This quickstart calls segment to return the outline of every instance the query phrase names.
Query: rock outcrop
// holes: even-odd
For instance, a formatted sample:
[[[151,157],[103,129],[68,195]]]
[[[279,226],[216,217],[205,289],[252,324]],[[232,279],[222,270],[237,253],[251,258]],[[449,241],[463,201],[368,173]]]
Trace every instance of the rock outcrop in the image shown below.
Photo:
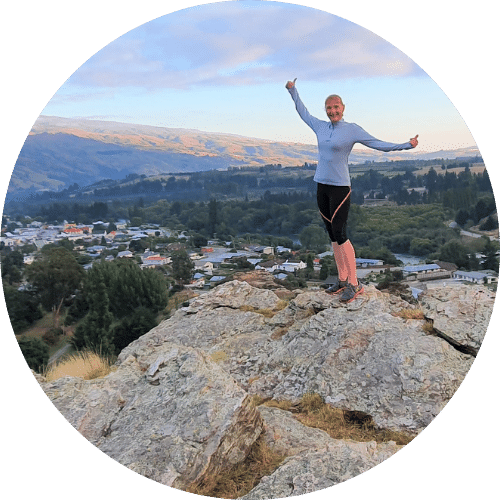
[[[251,492],[243,497],[244,500],[262,500],[268,498],[281,498],[303,494],[329,487],[349,479],[368,470],[396,453],[401,447],[392,442],[378,444],[374,441],[364,442],[331,439],[324,431],[303,426],[286,411],[275,408],[262,407],[261,411],[265,424],[264,438],[273,450],[289,456],[273,474],[264,478]]]
[[[393,443],[362,443],[332,439],[325,432],[303,426],[288,411],[252,406],[250,395],[298,403],[305,393],[317,393],[332,407],[367,413],[378,428],[418,435],[449,401],[467,373],[475,357],[456,349],[451,343],[423,328],[430,320],[404,320],[398,313],[420,307],[368,285],[364,294],[347,306],[322,291],[288,291],[279,285],[274,288],[265,275],[248,274],[197,297],[164,322],[123,349],[112,374],[92,382],[68,377],[50,383],[40,382],[47,395],[70,423],[103,452],[135,471],[164,484],[185,489],[244,459],[255,440],[261,435],[272,449],[289,457],[245,497],[252,500],[302,494],[345,481],[388,458],[401,447]],[[448,289],[429,289],[422,298],[423,308],[435,327],[452,335],[477,348],[484,337],[495,295],[483,287],[462,285]],[[475,332],[466,332],[472,324]]]

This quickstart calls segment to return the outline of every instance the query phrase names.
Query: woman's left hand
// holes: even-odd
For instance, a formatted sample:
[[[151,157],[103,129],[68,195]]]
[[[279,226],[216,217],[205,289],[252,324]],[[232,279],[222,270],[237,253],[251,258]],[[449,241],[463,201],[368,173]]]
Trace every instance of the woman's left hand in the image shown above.
[[[418,144],[418,139],[417,141],[418,135],[418,134],[413,138],[409,140],[411,141],[409,141],[412,147],[415,148]]]

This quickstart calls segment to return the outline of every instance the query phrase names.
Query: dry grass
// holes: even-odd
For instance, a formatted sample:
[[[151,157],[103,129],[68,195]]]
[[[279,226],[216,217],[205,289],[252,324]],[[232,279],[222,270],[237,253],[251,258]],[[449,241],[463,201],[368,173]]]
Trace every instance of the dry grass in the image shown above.
[[[277,401],[272,399],[273,400],[264,401],[263,406],[265,406],[277,408],[288,411],[290,411],[293,405],[290,401],[286,400]]]
[[[274,407],[293,412],[296,418],[305,425],[323,430],[336,439],[349,439],[363,442],[370,441],[383,442],[394,441],[401,446],[407,444],[415,437],[404,433],[384,430],[376,428],[371,417],[363,412],[349,411],[333,408],[326,404],[320,395],[313,393],[309,393],[304,395],[299,403],[295,404],[289,401],[277,401],[256,395],[251,396],[251,406],[265,406]],[[269,475],[276,470],[286,457],[272,451],[261,436],[253,445],[246,459],[242,462],[215,475],[205,477],[199,482],[188,488],[188,492],[210,497],[227,498],[238,498],[248,493],[258,484],[262,477]]]
[[[421,320],[425,319],[424,312],[420,309],[414,309],[406,308],[408,309],[403,309],[393,314],[394,316],[403,318],[403,319],[407,320],[412,319]]]
[[[276,313],[276,312],[269,308],[267,308],[259,309],[249,305],[243,305],[239,307],[239,309],[244,312],[252,312],[260,314],[264,316],[265,317],[269,318],[273,317]]]
[[[106,359],[93,352],[88,351],[84,351],[69,356],[57,363],[48,367],[44,375],[47,381],[53,381],[65,376],[79,377],[86,380],[90,380],[102,377],[111,372],[111,363]]]
[[[216,351],[209,354],[212,360],[216,363],[218,363],[227,360],[228,356],[226,352],[222,351]]]
[[[188,492],[205,496],[232,499],[238,498],[248,493],[258,484],[262,477],[269,475],[277,468],[286,457],[272,451],[261,436],[255,442],[252,446],[246,459],[242,462],[228,469],[222,471],[217,475],[205,477],[202,481],[188,488]]]
[[[285,326],[287,327],[280,327],[274,330],[271,336],[271,339],[274,340],[279,340],[285,335],[288,333],[289,327]]]
[[[434,332],[433,321],[426,321],[422,327],[424,331],[425,332],[429,334],[435,333]]]
[[[400,445],[406,445],[415,437],[401,432],[379,429],[377,429],[371,416],[365,413],[358,411],[351,411],[334,408],[325,403],[321,396],[317,394],[307,394],[302,397],[296,417],[300,422],[307,426],[323,430],[329,434],[333,439],[349,439],[362,442],[371,441],[375,441],[379,443],[393,441]]]
[[[285,300],[281,299],[279,301],[274,308],[275,311],[280,311],[284,309],[288,306],[289,302]]]
[[[288,302],[285,300],[279,300],[274,308],[265,308],[259,309],[253,306],[249,305],[243,305],[239,307],[239,310],[246,312],[254,312],[262,315],[267,318],[271,318],[280,311],[284,309],[288,306]]]

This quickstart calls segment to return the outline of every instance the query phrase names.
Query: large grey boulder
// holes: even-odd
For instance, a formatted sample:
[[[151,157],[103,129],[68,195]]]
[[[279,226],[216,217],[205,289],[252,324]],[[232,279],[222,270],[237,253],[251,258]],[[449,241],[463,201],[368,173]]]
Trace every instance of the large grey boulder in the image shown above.
[[[469,346],[476,350],[480,348],[488,327],[493,308],[496,293],[486,287],[479,285],[460,284],[451,286],[428,288],[420,297],[425,314],[433,322],[433,326],[442,333],[450,337],[462,346]]]
[[[307,392],[318,392],[332,406],[369,413],[379,427],[415,433],[425,428],[451,398],[470,368],[474,358],[458,351],[446,341],[423,331],[425,320],[406,320],[394,315],[399,311],[416,307],[397,297],[368,286],[360,298],[348,305],[341,304],[337,298],[320,291],[305,291],[296,295],[285,308],[277,307],[280,302],[272,291],[254,288],[245,283],[231,282],[220,286],[213,292],[193,301],[191,305],[176,312],[173,317],[128,346],[119,359],[153,349],[165,342],[172,342],[204,350],[249,393],[277,399],[286,399],[296,402]],[[273,311],[275,316],[263,315],[259,311]],[[244,307],[248,301],[252,306],[250,311]]]
[[[383,461],[401,448],[394,443],[362,443],[333,439],[321,430],[305,427],[286,411],[251,405],[251,395],[298,403],[305,393],[318,393],[330,406],[369,414],[378,427],[417,435],[442,410],[463,380],[475,358],[424,327],[427,320],[404,320],[398,313],[419,306],[369,285],[361,297],[347,305],[320,290],[296,291],[290,293],[253,273],[253,283],[264,283],[263,289],[238,279],[199,296],[122,351],[112,372],[102,379],[87,381],[68,377],[49,383],[37,377],[49,398],[78,431],[109,456],[133,470],[166,485],[186,489],[244,459],[260,434],[272,449],[289,457],[245,497],[249,499],[275,498],[311,492],[349,479]],[[456,287],[453,294],[434,289],[427,291],[423,300],[425,315],[433,320],[434,328],[449,333],[476,328],[458,340],[479,346],[490,318],[494,295],[481,287]]]
[[[221,469],[242,461],[261,432],[262,424],[260,415],[250,403],[248,396],[237,383],[204,353],[198,350],[165,342],[160,348],[138,357],[130,356],[123,360],[115,371],[102,379],[90,381],[67,377],[50,383],[42,383],[43,388],[56,407],[78,431],[101,450],[128,468],[164,484],[185,489],[209,475],[217,474]]]

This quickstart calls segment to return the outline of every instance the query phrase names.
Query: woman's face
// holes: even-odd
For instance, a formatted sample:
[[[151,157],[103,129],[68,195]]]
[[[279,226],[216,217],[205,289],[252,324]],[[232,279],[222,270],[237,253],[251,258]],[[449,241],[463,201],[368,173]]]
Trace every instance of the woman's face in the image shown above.
[[[325,105],[325,109],[328,117],[332,123],[336,123],[342,119],[344,110],[345,108],[340,98],[336,97],[332,97],[326,101]]]

